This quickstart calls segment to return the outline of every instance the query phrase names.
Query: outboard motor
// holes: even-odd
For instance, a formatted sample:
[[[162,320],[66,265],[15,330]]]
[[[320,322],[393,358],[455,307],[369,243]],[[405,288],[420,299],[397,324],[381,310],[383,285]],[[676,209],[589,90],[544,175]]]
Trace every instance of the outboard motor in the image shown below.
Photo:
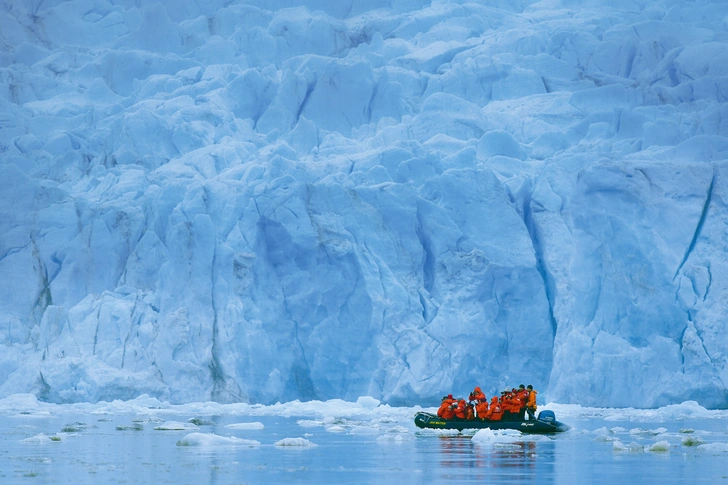
[[[556,421],[554,412],[550,410],[545,410],[540,412],[537,419],[541,421],[547,422],[550,423],[555,423]]]

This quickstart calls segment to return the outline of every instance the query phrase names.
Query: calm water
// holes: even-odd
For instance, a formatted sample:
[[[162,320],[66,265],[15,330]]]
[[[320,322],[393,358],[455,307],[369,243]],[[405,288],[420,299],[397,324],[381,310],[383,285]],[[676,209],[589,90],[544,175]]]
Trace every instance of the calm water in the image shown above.
[[[3,418],[0,427],[0,484],[90,483],[251,484],[286,483],[452,483],[475,482],[519,484],[563,484],[600,483],[637,484],[728,483],[728,453],[719,448],[728,442],[728,421],[720,419],[650,423],[609,421],[598,419],[565,420],[575,429],[555,437],[515,438],[516,442],[476,443],[467,435],[449,436],[418,432],[409,419],[393,419],[335,422],[337,433],[308,418],[259,416],[176,416],[150,417],[60,414],[46,417],[17,415]],[[236,437],[259,441],[257,446],[221,445],[177,446],[178,440],[192,432]],[[161,431],[152,429],[165,420],[183,422],[195,417],[209,421],[197,430]],[[305,437],[317,447],[289,447],[273,446],[280,439]],[[262,430],[231,429],[226,424],[257,421],[265,426]],[[681,444],[688,436],[702,443],[720,443],[716,451]],[[654,452],[647,449],[658,441],[669,441],[670,451]],[[633,450],[615,451],[613,441],[617,438],[626,446],[633,442]],[[50,441],[49,436],[60,437],[60,441]],[[696,431],[686,434],[686,427]]]

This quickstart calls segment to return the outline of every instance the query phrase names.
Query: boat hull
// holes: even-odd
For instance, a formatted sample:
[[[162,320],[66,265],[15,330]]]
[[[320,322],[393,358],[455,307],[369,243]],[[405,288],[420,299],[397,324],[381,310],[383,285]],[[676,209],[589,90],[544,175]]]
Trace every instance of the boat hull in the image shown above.
[[[483,429],[488,428],[492,430],[514,429],[523,433],[548,434],[563,432],[571,428],[569,426],[556,420],[550,421],[541,420],[541,419],[521,421],[493,421],[474,419],[476,420],[447,420],[430,413],[418,412],[415,416],[415,423],[419,428],[440,429],[452,429],[460,431],[467,429]]]

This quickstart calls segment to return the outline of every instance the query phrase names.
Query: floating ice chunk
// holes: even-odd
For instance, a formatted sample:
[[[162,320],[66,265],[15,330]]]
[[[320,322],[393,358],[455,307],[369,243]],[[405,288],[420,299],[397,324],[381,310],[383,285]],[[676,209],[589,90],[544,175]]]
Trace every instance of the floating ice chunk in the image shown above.
[[[617,433],[623,433],[627,431],[627,429],[622,427],[614,427],[610,429],[611,432],[616,434]]]
[[[118,431],[128,431],[126,430],[140,431],[144,429],[143,425],[140,423],[135,423],[132,425],[119,425],[114,428]]]
[[[670,450],[670,443],[667,441],[662,440],[664,441],[659,441],[655,443],[648,448],[648,451],[655,452],[669,452]]]
[[[475,443],[480,444],[497,446],[508,445],[515,445],[517,441],[522,441],[522,434],[515,430],[500,430],[494,431],[489,428],[484,428],[475,433],[471,439]]]
[[[363,408],[371,410],[379,406],[381,401],[369,396],[362,396],[357,399],[356,404]]]
[[[263,424],[259,422],[243,422],[241,423],[237,423],[229,424],[224,427],[234,429],[255,430],[261,430],[265,428]]]
[[[613,441],[617,439],[612,435],[611,431],[606,428],[607,427],[603,427],[592,431],[596,435],[594,439],[596,441],[609,442]]]
[[[24,443],[35,444],[44,444],[56,441],[61,441],[61,437],[56,435],[50,436],[41,433],[34,436],[20,440],[20,442]]]
[[[717,454],[720,453],[728,453],[728,443],[722,443],[714,442],[716,443],[711,443],[699,445],[697,449],[701,451]]]
[[[235,437],[226,437],[210,433],[199,433],[191,433],[186,435],[176,443],[179,446],[247,446],[251,447],[260,445],[260,442],[253,440],[243,439]]]
[[[691,447],[695,446],[699,446],[705,443],[703,439],[702,438],[698,436],[692,435],[693,436],[688,436],[684,438],[683,437],[682,444],[684,446]]]
[[[323,421],[315,420],[299,420],[298,419],[297,424],[302,427],[314,427],[323,426]]]
[[[383,434],[377,438],[377,441],[382,442],[402,442],[406,439],[403,435],[399,434]]]
[[[612,446],[613,450],[619,452],[628,450],[628,447],[622,443],[619,439],[617,439],[612,442]]]
[[[285,438],[274,443],[275,446],[282,447],[314,447],[318,446],[318,445],[304,438]]]
[[[456,436],[461,435],[459,431],[455,429],[435,429],[426,428],[417,430],[416,435],[425,435],[446,436]]]
[[[326,428],[326,431],[334,433],[341,433],[346,432],[346,428],[342,426],[338,425],[333,425]]]
[[[667,428],[661,427],[653,430],[648,429],[636,428],[630,429],[629,434],[632,435],[640,435],[655,436],[663,434],[667,432]]]
[[[212,421],[203,419],[204,418],[192,418],[187,421],[197,426],[210,425],[216,424]]]
[[[195,430],[199,429],[197,426],[191,423],[187,423],[172,421],[167,421],[153,428],[155,430]]]
[[[352,434],[359,435],[376,434],[380,434],[380,430],[378,424],[373,426],[360,426],[352,427],[350,431],[348,431]]]
[[[75,433],[80,431],[84,431],[87,429],[88,425],[84,423],[78,422],[73,423],[67,424],[62,427],[61,431],[65,433]]]
[[[629,451],[632,452],[643,452],[644,450],[644,446],[640,444],[635,442],[631,442],[628,446]]]

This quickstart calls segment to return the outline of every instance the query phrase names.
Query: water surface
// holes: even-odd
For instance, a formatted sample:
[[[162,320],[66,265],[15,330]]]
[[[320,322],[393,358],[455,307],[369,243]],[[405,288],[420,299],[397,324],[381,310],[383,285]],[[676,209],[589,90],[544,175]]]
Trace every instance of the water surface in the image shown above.
[[[522,484],[611,483],[636,484],[728,483],[728,423],[727,419],[637,420],[606,420],[599,417],[563,419],[574,427],[569,432],[547,437],[495,433],[489,440],[481,441],[471,433],[447,434],[416,429],[408,413],[374,410],[364,417],[337,417],[173,414],[169,412],[156,415],[151,411],[142,415],[65,412],[63,407],[56,407],[52,413],[6,415],[0,424],[0,483],[91,483],[220,484],[253,483],[464,483],[476,482]],[[314,446],[275,446],[284,438],[302,438]],[[154,430],[165,422],[189,427],[183,430]],[[226,427],[238,423],[261,423],[251,429]],[[215,443],[218,437],[235,437],[245,441]],[[191,445],[179,446],[185,436],[192,436]],[[666,449],[651,450],[656,443],[668,443]]]

